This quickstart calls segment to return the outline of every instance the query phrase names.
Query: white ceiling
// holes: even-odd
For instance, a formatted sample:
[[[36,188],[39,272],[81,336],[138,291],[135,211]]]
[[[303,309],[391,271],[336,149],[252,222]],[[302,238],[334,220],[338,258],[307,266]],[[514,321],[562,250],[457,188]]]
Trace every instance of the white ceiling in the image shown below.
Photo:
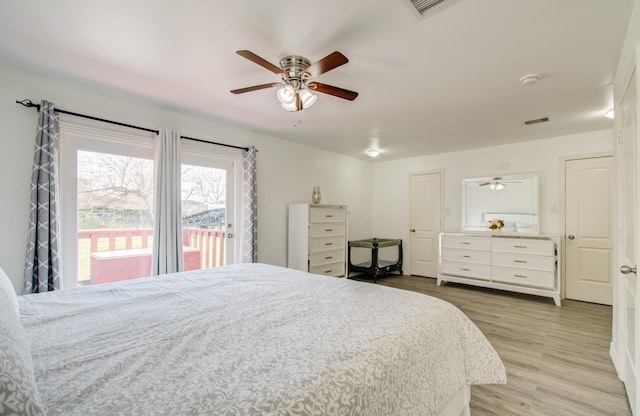
[[[82,0],[30,1],[0,0],[0,63],[23,70],[115,89],[171,108],[289,140],[368,160],[363,152],[374,143],[383,151],[377,160],[387,160],[509,143],[610,128],[614,124],[601,115],[613,106],[612,82],[634,0],[460,0],[427,17],[420,19],[407,0],[359,0],[285,1],[235,0],[227,2],[206,0],[114,0],[98,2]],[[319,76],[317,81],[360,92],[353,102],[320,93],[315,106],[293,114],[281,109],[272,88],[234,96],[230,90],[253,85],[279,81],[278,76],[234,53],[242,48],[250,50],[275,65],[286,55],[302,55],[314,62],[336,50],[348,57],[349,63]],[[542,75],[537,84],[522,86],[518,79],[531,72]],[[523,121],[549,116],[549,123],[525,126]],[[15,97],[37,100],[45,98],[54,102],[56,97]],[[68,110],[91,113],[90,109],[64,108]]]

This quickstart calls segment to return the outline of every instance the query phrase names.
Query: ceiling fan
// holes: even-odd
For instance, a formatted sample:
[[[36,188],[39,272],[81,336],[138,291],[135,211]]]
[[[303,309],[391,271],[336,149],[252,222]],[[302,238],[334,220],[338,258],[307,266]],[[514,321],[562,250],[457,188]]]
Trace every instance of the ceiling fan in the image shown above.
[[[280,60],[279,66],[274,65],[250,51],[246,50],[238,50],[237,54],[263,67],[281,77],[282,82],[264,84],[232,90],[231,93],[239,94],[278,86],[277,96],[284,110],[295,112],[309,107],[316,101],[317,97],[312,91],[324,93],[352,101],[357,97],[359,93],[334,86],[313,81],[314,78],[337,67],[347,63],[348,59],[341,53],[336,51],[312,64],[307,58],[295,55],[287,56]]]
[[[490,189],[495,190],[500,190],[504,188],[505,184],[516,183],[520,183],[522,182],[514,181],[504,181],[503,182],[502,177],[492,177],[489,181],[484,183],[481,183],[477,186],[485,186],[489,185]]]

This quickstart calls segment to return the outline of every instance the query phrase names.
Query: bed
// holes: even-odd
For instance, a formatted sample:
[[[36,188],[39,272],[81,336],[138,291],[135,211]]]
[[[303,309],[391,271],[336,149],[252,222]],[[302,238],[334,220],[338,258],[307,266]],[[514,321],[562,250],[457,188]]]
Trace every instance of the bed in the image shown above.
[[[0,315],[10,317],[0,322],[3,407],[8,415],[12,405],[24,414],[73,415],[445,415],[469,414],[469,385],[506,382],[505,369],[498,355],[477,327],[463,313],[447,302],[422,294],[357,281],[321,276],[264,264],[242,264],[16,297],[7,278],[0,296]]]

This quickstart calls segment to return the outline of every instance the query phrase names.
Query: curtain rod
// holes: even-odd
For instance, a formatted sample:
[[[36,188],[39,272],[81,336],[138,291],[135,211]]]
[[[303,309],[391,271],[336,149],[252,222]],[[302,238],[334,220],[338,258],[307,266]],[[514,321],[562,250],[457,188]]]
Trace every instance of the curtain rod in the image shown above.
[[[102,122],[126,127],[149,132],[156,134],[160,134],[158,130],[127,124],[115,121],[78,113],[68,111],[56,108],[53,108],[55,112]],[[181,136],[179,138],[193,141],[227,147],[248,151],[249,149],[246,147],[237,146],[223,143],[215,142],[185,136]],[[35,108],[39,112],[42,105],[33,103],[29,98],[21,101],[17,100],[15,102],[29,108]]]

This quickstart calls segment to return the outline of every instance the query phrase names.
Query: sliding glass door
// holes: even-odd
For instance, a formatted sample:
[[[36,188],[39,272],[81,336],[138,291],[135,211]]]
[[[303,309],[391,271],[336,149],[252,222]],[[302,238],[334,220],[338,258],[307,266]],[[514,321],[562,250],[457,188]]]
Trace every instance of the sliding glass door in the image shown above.
[[[63,246],[63,280],[65,288],[84,285],[126,280],[150,275],[154,217],[154,183],[153,138],[81,126],[64,124],[61,129],[61,199]],[[226,153],[208,144],[190,142],[185,140],[182,144],[182,205],[183,247],[185,271],[235,263],[237,250],[234,237],[237,214],[237,198],[239,155],[232,152]]]

